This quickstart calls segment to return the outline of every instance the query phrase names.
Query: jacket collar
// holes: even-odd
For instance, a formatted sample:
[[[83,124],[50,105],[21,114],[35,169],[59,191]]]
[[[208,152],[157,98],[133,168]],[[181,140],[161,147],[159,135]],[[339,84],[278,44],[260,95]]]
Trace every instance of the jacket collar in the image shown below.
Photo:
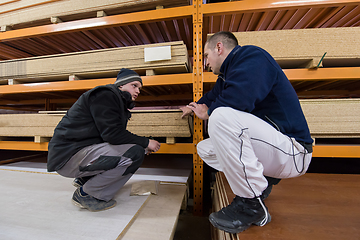
[[[240,50],[241,46],[238,45],[234,47],[234,48],[228,55],[222,64],[220,68],[221,75],[224,76],[224,72],[226,72],[229,65],[231,61],[237,52]]]

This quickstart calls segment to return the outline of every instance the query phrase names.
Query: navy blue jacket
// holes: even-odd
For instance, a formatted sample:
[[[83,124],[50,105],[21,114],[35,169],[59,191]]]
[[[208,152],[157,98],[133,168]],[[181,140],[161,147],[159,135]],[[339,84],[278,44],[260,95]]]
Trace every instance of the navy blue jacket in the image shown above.
[[[76,152],[87,146],[107,142],[113,145],[128,144],[137,144],[145,148],[148,146],[149,138],[138,136],[126,130],[128,120],[131,115],[129,110],[127,109],[128,103],[131,103],[131,96],[127,96],[114,85],[110,84],[103,86],[99,86],[82,94],[62,119],[54,130],[54,134],[48,146],[48,160],[47,165],[48,171],[55,171],[61,169]]]
[[[230,107],[242,111],[250,113],[260,118],[269,123],[281,132],[290,137],[294,137],[299,143],[311,144],[313,141],[310,134],[306,120],[303,113],[296,93],[294,89],[281,68],[269,53],[259,47],[249,45],[247,46],[237,46],[232,50],[224,61],[220,69],[220,74],[214,87],[199,100],[198,103],[205,103],[209,108],[209,115],[215,109],[219,107]]]

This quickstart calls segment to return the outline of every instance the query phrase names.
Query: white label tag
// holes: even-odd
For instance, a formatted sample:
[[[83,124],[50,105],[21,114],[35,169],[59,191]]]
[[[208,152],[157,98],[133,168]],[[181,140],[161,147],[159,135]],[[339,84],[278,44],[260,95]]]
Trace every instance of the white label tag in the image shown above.
[[[171,60],[171,46],[160,46],[162,47],[158,47],[144,48],[144,56],[145,62],[156,61],[167,60]]]

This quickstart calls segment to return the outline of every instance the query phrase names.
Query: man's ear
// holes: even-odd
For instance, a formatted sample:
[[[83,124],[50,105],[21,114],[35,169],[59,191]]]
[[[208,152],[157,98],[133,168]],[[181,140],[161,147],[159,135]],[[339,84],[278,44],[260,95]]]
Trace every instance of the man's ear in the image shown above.
[[[222,42],[218,42],[216,45],[216,49],[219,55],[221,55],[223,53],[224,47],[223,43]]]

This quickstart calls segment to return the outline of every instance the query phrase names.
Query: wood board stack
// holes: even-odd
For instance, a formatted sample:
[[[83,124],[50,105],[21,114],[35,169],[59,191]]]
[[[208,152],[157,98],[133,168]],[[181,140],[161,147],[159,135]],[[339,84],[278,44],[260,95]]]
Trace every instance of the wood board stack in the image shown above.
[[[181,118],[182,110],[140,110],[132,111],[132,116],[128,124],[128,130],[133,133],[142,136],[151,137],[165,137],[169,139],[170,143],[174,143],[174,137],[191,137],[192,133],[190,128],[191,124],[191,117]],[[54,129],[62,118],[64,114],[0,114],[0,136],[5,137],[35,137],[36,142],[46,141],[53,136]]]
[[[308,100],[300,100],[301,106],[309,126],[311,134],[313,138],[360,138],[360,99],[310,99]]]
[[[0,191],[8,193],[3,195],[0,201],[4,207],[0,208],[1,217],[0,222],[0,239],[80,239],[100,239],[104,240],[127,239],[169,240],[173,238],[182,202],[187,196],[188,181],[191,174],[191,168],[181,164],[182,168],[176,168],[172,165],[175,161],[169,158],[165,166],[149,167],[140,167],[132,177],[114,197],[118,204],[115,208],[96,214],[74,206],[69,200],[75,190],[71,183],[72,179],[59,176],[55,173],[49,173],[46,169],[46,156],[31,162],[17,162],[0,166],[0,178],[3,183],[0,187]],[[146,195],[133,195],[134,186],[142,186],[145,191],[152,189],[148,183],[157,188],[156,194]],[[25,199],[32,207],[23,212],[22,208],[23,202],[13,199]],[[55,213],[57,219],[48,220]],[[105,226],[98,228],[105,222],[110,220]],[[50,190],[47,186],[55,186]],[[68,222],[72,222],[71,227]],[[66,233],[62,230],[66,228]]]
[[[360,208],[357,199],[360,194],[358,190],[358,183],[360,176],[353,174],[318,174],[308,173],[300,177],[288,179],[283,179],[279,184],[274,186],[270,195],[265,201],[265,205],[268,207],[271,218],[271,222],[262,227],[253,226],[239,234],[229,234],[214,228],[212,230],[212,240],[239,240],[268,239],[289,239],[293,240],[312,239],[357,239],[360,233],[359,226]],[[215,175],[216,177],[213,202],[215,212],[231,203],[235,196],[230,187],[224,174],[220,172]]]
[[[191,117],[181,118],[182,114],[182,110],[178,110],[135,110],[131,111],[132,116],[128,123],[128,130],[132,132],[142,136],[163,137],[190,137],[192,133],[191,132]]]
[[[213,196],[212,197],[213,203],[212,212],[216,212],[230,204],[235,196],[235,195],[232,191],[227,181],[225,176],[222,172],[218,172],[217,174],[216,172],[216,180],[214,184],[213,193],[212,191]],[[211,230],[212,240],[233,240],[237,239],[237,238],[236,234],[231,234],[220,230],[212,226],[211,225]]]
[[[11,26],[21,24],[37,22],[42,20],[46,24],[51,23],[51,17],[57,17],[63,20],[75,20],[84,18],[95,17],[97,16],[97,11],[105,11],[106,14],[118,14],[130,12],[149,10],[155,10],[157,6],[172,7],[188,5],[190,0],[177,0],[173,1],[159,0],[106,0],[99,1],[93,0],[20,0],[15,1],[11,0],[6,0],[1,2],[0,7],[0,21],[2,26]]]
[[[313,138],[360,138],[360,99],[312,99],[310,100],[300,100],[301,105],[309,126],[311,134]],[[165,137],[169,139],[177,137],[190,137],[192,133],[191,127],[192,127],[191,117],[181,119],[182,111],[175,109],[163,110],[136,110],[132,111],[132,117],[128,123],[128,130],[134,133],[142,136]],[[64,114],[0,114],[0,136],[13,136],[24,137],[28,136],[51,137],[54,129]]]
[[[46,56],[26,58],[14,60],[0,61],[0,83],[7,84],[10,78],[19,82],[29,82],[59,80],[68,80],[70,76],[74,75],[80,78],[116,77],[120,68],[128,68],[138,72],[141,76],[147,70],[154,70],[154,74],[164,74],[189,72],[189,60],[186,45],[181,41],[125,47],[105,49],[63,54],[50,55]],[[170,46],[171,55],[171,59],[156,61],[145,61],[144,54],[145,49],[161,47]]]
[[[327,53],[319,66],[328,64],[331,66],[360,65],[360,28],[352,27],[354,28],[328,28],[306,29],[283,30],[263,31],[241,32],[235,32],[234,34],[238,40],[239,45],[256,45],[268,51],[279,64],[283,68],[289,68],[306,67],[310,68],[317,67],[324,54]]]

